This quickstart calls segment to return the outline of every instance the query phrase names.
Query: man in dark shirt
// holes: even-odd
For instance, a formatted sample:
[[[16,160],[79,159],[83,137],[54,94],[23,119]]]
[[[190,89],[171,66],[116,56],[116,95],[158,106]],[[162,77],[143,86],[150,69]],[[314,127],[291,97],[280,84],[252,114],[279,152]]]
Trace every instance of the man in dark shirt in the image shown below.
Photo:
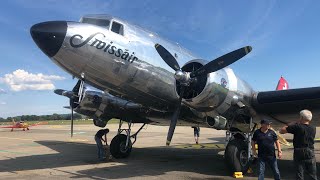
[[[280,132],[281,134],[290,133],[294,135],[293,143],[294,147],[294,162],[296,170],[296,179],[300,180],[304,180],[304,172],[313,180],[317,180],[316,165],[316,161],[314,153],[314,141],[316,132],[316,128],[309,124],[312,118],[312,113],[308,110],[301,110],[300,113],[300,120],[289,123],[288,125],[281,128]]]
[[[278,168],[277,161],[275,154],[275,147],[274,145],[276,144],[278,151],[278,156],[281,160],[282,153],[279,141],[276,134],[273,130],[270,129],[271,125],[271,121],[267,119],[263,119],[262,121],[261,119],[261,128],[256,130],[253,135],[252,142],[252,149],[255,156],[257,156],[256,147],[255,149],[255,144],[258,144],[258,151],[259,171],[259,175],[258,179],[263,180],[264,178],[265,168],[265,164],[269,165],[273,172],[274,178],[276,180],[280,180],[280,173]]]
[[[106,135],[109,131],[109,130],[107,127],[106,129],[102,129],[98,131],[95,135],[95,139],[98,149],[98,156],[100,160],[106,160],[106,155],[104,147],[102,143],[102,141],[106,143],[107,143],[107,140]]]

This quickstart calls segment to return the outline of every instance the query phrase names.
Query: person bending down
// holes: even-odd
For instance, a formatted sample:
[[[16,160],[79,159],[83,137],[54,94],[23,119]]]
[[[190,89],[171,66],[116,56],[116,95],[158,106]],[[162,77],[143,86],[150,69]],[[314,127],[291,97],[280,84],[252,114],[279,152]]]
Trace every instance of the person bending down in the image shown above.
[[[98,131],[95,135],[95,140],[97,145],[98,151],[98,158],[101,160],[106,160],[106,155],[104,147],[102,141],[106,143],[107,143],[107,139],[106,136],[109,131],[109,130],[107,127],[106,129],[102,129]]]

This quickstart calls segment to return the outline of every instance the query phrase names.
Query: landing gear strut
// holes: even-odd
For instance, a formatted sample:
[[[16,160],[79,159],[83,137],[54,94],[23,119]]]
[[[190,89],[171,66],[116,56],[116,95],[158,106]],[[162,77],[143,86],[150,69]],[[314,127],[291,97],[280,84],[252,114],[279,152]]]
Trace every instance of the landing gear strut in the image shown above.
[[[137,132],[132,135],[130,135],[131,131],[131,127],[132,123],[130,120],[128,123],[128,129],[122,129],[121,127],[124,121],[120,120],[118,131],[118,133],[112,140],[110,144],[110,152],[113,157],[118,158],[125,158],[129,156],[131,152],[132,148],[132,145],[136,142],[137,136],[137,135],[142,129],[145,125],[144,123]],[[131,138],[135,139],[133,140],[135,141],[131,142]],[[125,132],[125,134],[120,134],[123,132]]]
[[[244,133],[240,131],[232,131],[228,130],[226,133],[226,141],[225,158],[227,166],[232,172],[241,172],[245,173],[248,171],[249,167],[250,166],[253,159],[253,156],[251,148],[251,144],[253,132],[254,128],[255,130],[256,124],[250,133]]]

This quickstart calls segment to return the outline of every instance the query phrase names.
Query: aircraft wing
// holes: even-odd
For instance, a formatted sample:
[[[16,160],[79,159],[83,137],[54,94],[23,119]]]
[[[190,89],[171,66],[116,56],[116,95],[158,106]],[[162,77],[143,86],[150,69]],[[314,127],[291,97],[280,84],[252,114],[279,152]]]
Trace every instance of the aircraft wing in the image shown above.
[[[21,128],[23,127],[15,126],[1,126],[0,128]]]
[[[299,119],[299,112],[304,109],[308,109],[312,111],[313,115],[312,124],[320,127],[320,87],[312,87],[310,88],[305,88],[285,90],[275,91],[258,92],[258,93],[254,95],[253,103],[253,107],[258,114],[262,114],[267,115],[277,121],[283,123],[288,123]]]
[[[20,128],[16,126],[2,126],[4,127],[0,127],[1,128]]]
[[[31,126],[46,125],[49,124],[47,123],[49,122],[40,122],[30,125]]]

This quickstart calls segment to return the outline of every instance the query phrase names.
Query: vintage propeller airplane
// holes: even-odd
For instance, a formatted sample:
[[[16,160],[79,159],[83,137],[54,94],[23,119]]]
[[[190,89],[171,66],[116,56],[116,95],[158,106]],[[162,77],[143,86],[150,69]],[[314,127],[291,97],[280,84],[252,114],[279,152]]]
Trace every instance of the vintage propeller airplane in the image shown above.
[[[23,121],[16,122],[13,118],[12,120],[12,126],[1,126],[0,128],[11,128],[11,132],[15,129],[22,129],[23,131],[28,130],[30,130],[29,127],[41,125],[48,124],[48,122],[41,122],[33,124],[31,124],[31,125]]]
[[[111,154],[116,158],[123,158],[129,155],[139,133],[145,124],[151,124],[164,126],[169,125],[166,145],[170,145],[176,125],[208,127],[216,129],[226,130],[226,140],[225,159],[231,170],[247,172],[252,155],[250,147],[252,133],[260,119],[265,116],[273,120],[276,127],[297,119],[299,111],[304,108],[310,109],[314,114],[315,119],[319,118],[320,92],[319,87],[278,91],[256,92],[244,81],[237,77],[228,66],[246,55],[253,49],[248,45],[213,60],[209,62],[193,55],[187,50],[176,44],[160,38],[157,34],[110,15],[85,15],[79,22],[67,21],[50,21],[33,25],[30,30],[31,36],[40,49],[56,64],[79,80],[72,91],[57,89],[55,93],[70,98],[70,107],[72,111],[92,117],[95,125],[103,128],[112,117],[121,119],[119,126],[118,133],[112,140],[110,146]],[[135,134],[130,133],[132,123],[143,123],[141,127]],[[88,84],[102,91],[93,91],[85,87]],[[122,129],[123,122],[128,122],[128,129]],[[320,124],[316,119],[313,123]]]

